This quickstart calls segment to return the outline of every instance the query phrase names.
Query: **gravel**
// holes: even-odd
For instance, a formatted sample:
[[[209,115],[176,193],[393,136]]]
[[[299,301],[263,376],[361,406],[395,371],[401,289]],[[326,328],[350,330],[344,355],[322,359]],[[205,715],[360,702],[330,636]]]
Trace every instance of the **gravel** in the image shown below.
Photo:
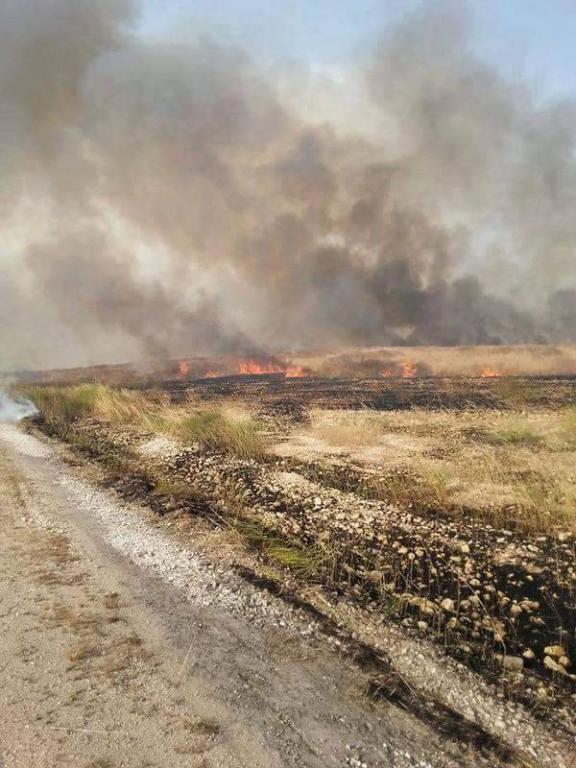
[[[301,636],[309,636],[317,632],[317,625],[311,621],[302,622],[293,610],[280,600],[270,596],[231,573],[213,566],[187,548],[179,546],[169,534],[151,527],[149,521],[143,519],[141,508],[123,505],[120,515],[117,500],[109,498],[107,494],[67,474],[61,474],[58,481],[66,491],[69,498],[82,511],[95,517],[101,525],[100,529],[106,541],[140,567],[169,582],[184,592],[189,600],[198,605],[216,607],[260,625],[284,627]]]

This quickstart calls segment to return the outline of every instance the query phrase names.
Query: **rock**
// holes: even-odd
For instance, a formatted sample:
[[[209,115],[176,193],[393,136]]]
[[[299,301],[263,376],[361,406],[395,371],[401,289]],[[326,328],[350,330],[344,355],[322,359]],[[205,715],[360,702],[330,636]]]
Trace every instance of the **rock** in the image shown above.
[[[477,605],[481,602],[479,596],[476,594],[472,594],[469,598],[470,603]]]
[[[453,600],[449,598],[446,598],[441,601],[440,606],[442,609],[448,612],[453,612],[455,607],[455,604]]]
[[[532,661],[534,660],[536,656],[533,650],[529,649],[526,649],[523,653],[522,655],[524,659],[528,661]]]
[[[560,674],[564,674],[566,673],[564,668],[550,657],[551,656],[546,656],[544,660],[544,666],[550,671],[554,673]]]
[[[424,632],[428,629],[428,626],[426,622],[424,621],[418,621],[417,623],[417,627],[419,631]]]
[[[507,670],[516,672],[522,670],[524,665],[524,661],[522,657],[514,656],[505,656],[502,660],[502,664],[503,668]]]
[[[513,604],[510,609],[510,615],[514,618],[518,617],[522,612],[522,607],[516,604]]]
[[[562,646],[556,645],[554,646],[549,646],[544,649],[544,652],[546,656],[557,658],[566,657],[566,651]]]

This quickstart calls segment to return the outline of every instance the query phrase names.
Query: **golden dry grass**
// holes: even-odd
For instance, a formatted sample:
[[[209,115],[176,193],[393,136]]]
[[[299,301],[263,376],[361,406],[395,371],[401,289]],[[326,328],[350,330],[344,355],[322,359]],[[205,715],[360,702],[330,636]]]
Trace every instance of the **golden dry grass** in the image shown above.
[[[33,401],[44,419],[65,434],[76,421],[92,417],[110,423],[131,424],[148,431],[166,434],[184,443],[198,443],[207,449],[232,454],[242,458],[261,458],[266,450],[258,425],[243,411],[225,407],[201,406],[192,399],[182,405],[171,405],[165,393],[143,393],[130,390],[112,388],[102,384],[84,384],[79,386],[63,387],[37,386],[21,388],[20,392]]]
[[[359,372],[363,370],[401,372],[404,364],[411,363],[418,373],[439,376],[459,376],[472,377],[494,373],[504,376],[524,376],[576,374],[576,345],[520,345],[513,346],[433,347],[392,347],[353,349],[341,352],[314,355],[305,353],[292,359],[293,363],[309,369],[320,375],[346,375],[353,371]]]
[[[310,461],[322,461],[335,454],[340,462],[346,456],[363,467],[370,479],[369,486],[372,495],[403,506],[434,508],[452,514],[475,515],[499,526],[545,531],[553,527],[576,528],[576,408],[563,408],[555,411],[538,411],[512,414],[500,411],[428,412],[423,410],[379,413],[371,411],[312,411],[310,425],[295,431],[288,441],[275,449],[283,455],[290,455]]]

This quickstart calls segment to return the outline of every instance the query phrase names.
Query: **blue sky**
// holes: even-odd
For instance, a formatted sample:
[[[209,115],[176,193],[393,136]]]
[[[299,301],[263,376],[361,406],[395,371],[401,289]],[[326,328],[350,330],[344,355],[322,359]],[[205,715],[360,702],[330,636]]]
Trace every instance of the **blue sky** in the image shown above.
[[[156,38],[197,31],[214,30],[271,62],[288,59],[311,65],[328,65],[353,59],[379,32],[411,9],[421,4],[421,0],[142,0],[143,14],[141,25],[144,36]],[[476,19],[476,47],[483,57],[495,63],[512,78],[527,78],[543,89],[545,93],[557,95],[576,95],[576,0],[468,0]]]

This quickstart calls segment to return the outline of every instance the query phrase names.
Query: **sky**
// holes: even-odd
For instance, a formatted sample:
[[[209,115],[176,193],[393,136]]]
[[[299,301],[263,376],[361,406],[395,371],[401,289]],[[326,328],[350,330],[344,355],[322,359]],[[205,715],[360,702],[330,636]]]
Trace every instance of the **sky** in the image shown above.
[[[154,39],[204,31],[215,32],[274,64],[286,60],[313,67],[341,66],[358,57],[386,26],[421,4],[421,0],[143,0],[141,26],[142,35]],[[476,22],[476,48],[483,58],[495,63],[508,77],[530,81],[547,95],[563,97],[576,94],[576,0],[467,0],[473,11]]]

